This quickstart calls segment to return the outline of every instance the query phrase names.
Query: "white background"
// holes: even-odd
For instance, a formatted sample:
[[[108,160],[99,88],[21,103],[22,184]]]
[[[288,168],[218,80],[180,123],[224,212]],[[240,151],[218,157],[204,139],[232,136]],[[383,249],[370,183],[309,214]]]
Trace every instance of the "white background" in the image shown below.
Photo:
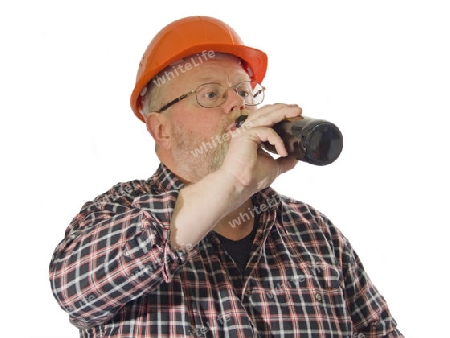
[[[279,178],[273,186],[281,192],[311,204],[326,214],[352,242],[374,282],[386,298],[402,332],[408,337],[448,337],[448,247],[447,243],[449,171],[448,158],[448,124],[450,91],[449,12],[443,1],[266,1],[127,1],[28,1],[1,1],[0,10],[1,61],[0,66],[0,131],[2,192],[1,201],[1,337],[26,338],[76,338],[78,334],[52,296],[48,279],[48,265],[53,249],[64,236],[64,230],[83,204],[120,181],[147,178],[155,171],[158,162],[153,152],[153,142],[142,123],[135,118],[128,105],[140,57],[155,33],[170,21],[189,15],[213,15],[230,24],[247,44],[264,50],[269,56],[269,68],[264,83],[267,88],[267,103],[282,102],[297,103],[303,107],[305,115],[329,119],[340,127],[345,137],[344,152],[331,166],[319,167],[301,163],[294,171]]]

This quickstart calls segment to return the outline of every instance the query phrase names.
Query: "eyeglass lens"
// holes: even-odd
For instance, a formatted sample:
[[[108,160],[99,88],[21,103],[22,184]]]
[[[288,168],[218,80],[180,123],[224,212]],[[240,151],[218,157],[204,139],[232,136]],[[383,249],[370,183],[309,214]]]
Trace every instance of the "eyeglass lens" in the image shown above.
[[[225,102],[227,92],[228,88],[220,84],[216,83],[208,83],[202,85],[197,88],[196,92],[197,100],[200,105],[204,107],[215,107],[219,106]],[[264,90],[262,86],[256,82],[251,81],[247,82],[241,82],[234,88],[237,94],[241,96],[245,100],[245,104],[250,105],[256,105],[262,102],[264,98]]]

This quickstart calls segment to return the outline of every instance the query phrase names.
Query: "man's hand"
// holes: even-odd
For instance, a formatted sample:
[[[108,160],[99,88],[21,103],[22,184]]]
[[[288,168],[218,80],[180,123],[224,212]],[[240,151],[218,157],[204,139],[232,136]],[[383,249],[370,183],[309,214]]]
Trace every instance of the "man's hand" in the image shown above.
[[[220,170],[235,178],[236,183],[245,195],[252,194],[270,185],[279,175],[288,171],[295,167],[298,161],[291,157],[287,157],[286,149],[282,139],[271,127],[276,123],[281,121],[286,118],[295,117],[302,114],[302,109],[296,105],[279,104],[268,105],[261,108],[254,112],[251,112],[246,120],[238,130],[233,132],[228,151],[223,164]],[[275,147],[280,157],[276,159],[259,147],[264,142],[268,142]]]
[[[195,245],[215,226],[226,216],[234,212],[256,192],[268,186],[281,174],[295,167],[297,162],[295,158],[288,157],[283,141],[271,127],[286,118],[292,118],[302,114],[302,109],[296,105],[278,104],[272,104],[251,112],[245,123],[231,138],[226,156],[220,169],[208,175],[199,181],[180,190],[172,217],[170,241],[172,249],[178,249],[184,245]],[[276,159],[259,147],[264,142],[268,142],[274,146],[280,156]]]

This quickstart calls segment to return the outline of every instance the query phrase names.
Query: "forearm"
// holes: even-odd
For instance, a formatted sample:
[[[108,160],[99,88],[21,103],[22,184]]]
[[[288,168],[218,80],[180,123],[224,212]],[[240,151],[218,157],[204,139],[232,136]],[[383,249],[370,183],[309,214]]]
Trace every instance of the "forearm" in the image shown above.
[[[195,245],[223,218],[242,204],[251,197],[252,191],[237,183],[233,177],[222,170],[219,170],[210,174],[198,182],[181,189],[176,202],[171,222],[171,235],[170,237],[172,249],[176,249]]]

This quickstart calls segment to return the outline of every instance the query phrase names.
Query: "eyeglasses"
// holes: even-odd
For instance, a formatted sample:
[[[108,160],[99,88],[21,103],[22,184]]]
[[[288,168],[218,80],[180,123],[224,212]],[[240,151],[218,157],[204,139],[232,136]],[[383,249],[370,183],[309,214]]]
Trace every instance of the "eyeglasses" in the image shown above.
[[[255,81],[243,81],[232,87],[227,87],[217,83],[206,83],[201,85],[194,90],[188,92],[173,100],[160,108],[157,112],[163,112],[173,105],[188,97],[192,94],[196,93],[196,100],[199,105],[205,108],[213,108],[221,106],[225,101],[227,97],[228,89],[232,89],[240,96],[244,99],[245,105],[254,106],[263,102],[265,95],[265,88],[259,83]]]

